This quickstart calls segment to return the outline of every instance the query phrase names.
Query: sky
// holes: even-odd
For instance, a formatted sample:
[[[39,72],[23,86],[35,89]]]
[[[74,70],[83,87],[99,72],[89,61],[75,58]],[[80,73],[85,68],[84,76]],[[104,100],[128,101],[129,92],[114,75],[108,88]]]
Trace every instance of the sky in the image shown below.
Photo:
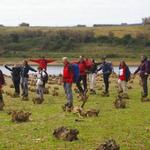
[[[94,24],[109,24],[132,23],[141,23],[141,18],[150,16],[150,0],[0,0],[0,24],[8,26],[16,26],[21,23],[24,22],[30,23],[31,26],[71,26],[79,24],[84,24],[90,26]]]

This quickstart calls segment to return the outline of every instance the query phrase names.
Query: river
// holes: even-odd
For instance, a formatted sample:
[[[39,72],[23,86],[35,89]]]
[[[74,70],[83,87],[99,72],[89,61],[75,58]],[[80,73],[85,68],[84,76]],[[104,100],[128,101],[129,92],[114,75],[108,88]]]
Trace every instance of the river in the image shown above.
[[[64,66],[48,66],[47,69],[48,74],[53,75],[58,75],[62,73],[63,67]],[[0,68],[3,72],[4,74],[9,75],[10,75],[10,71],[5,68],[4,66],[0,66]],[[136,69],[138,67],[132,66],[129,67],[131,72],[132,74]],[[118,67],[114,67],[115,74],[116,73],[118,73]],[[31,66],[36,69],[38,67],[36,66]],[[33,72],[28,72],[31,73]]]

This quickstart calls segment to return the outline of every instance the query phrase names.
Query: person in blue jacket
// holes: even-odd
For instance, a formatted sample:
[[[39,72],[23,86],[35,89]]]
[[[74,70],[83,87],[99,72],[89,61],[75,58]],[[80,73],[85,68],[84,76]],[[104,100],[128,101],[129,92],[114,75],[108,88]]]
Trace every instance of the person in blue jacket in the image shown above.
[[[104,83],[105,85],[105,90],[103,94],[106,96],[109,96],[109,78],[113,70],[112,64],[108,62],[106,62],[106,57],[102,57],[102,63],[100,67],[97,71],[98,71],[102,70]]]
[[[28,82],[29,74],[28,76],[29,71],[38,72],[36,70],[29,65],[28,66],[28,61],[24,60],[23,63],[23,67],[22,65],[20,75],[21,79],[21,83],[22,93],[23,98],[28,98]]]

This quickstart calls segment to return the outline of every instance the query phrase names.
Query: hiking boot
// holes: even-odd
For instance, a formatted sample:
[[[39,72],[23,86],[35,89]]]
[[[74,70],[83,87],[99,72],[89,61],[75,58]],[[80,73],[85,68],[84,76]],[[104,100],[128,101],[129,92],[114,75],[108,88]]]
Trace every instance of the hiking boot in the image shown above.
[[[144,102],[150,102],[150,99],[147,97],[141,97],[141,101]]]
[[[18,93],[14,93],[13,95],[15,98],[20,97],[20,94]]]
[[[96,91],[92,89],[90,90],[90,94],[96,94]]]
[[[29,100],[28,96],[23,96],[22,99],[22,101],[28,101]]]
[[[109,97],[109,92],[105,92],[105,91],[100,95],[104,97]]]

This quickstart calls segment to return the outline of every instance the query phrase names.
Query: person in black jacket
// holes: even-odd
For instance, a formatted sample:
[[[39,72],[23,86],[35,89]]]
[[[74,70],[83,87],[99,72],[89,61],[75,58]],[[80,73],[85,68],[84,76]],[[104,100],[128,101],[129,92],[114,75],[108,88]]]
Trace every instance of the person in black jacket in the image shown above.
[[[21,67],[17,65],[15,65],[11,68],[6,65],[5,64],[5,68],[9,70],[10,72],[11,70],[12,80],[14,85],[15,91],[15,95],[19,96],[20,94],[20,77]]]
[[[91,59],[91,64],[92,62],[91,66],[88,71],[89,75],[90,89],[90,93],[92,94],[96,94],[95,87],[95,80],[97,72],[98,66],[102,63],[96,63],[94,59]]]
[[[28,63],[25,59],[23,62],[23,66],[21,68],[21,73],[20,71],[21,78],[21,82],[22,94],[23,98],[27,98],[28,96],[28,82],[29,74],[28,76],[29,71],[38,72],[29,65],[28,64]]]
[[[106,57],[103,57],[102,59],[102,63],[100,67],[97,71],[98,71],[102,70],[104,83],[105,85],[105,90],[103,94],[105,95],[103,96],[109,96],[109,78],[111,74],[113,71],[113,67],[111,63],[107,62],[106,61]]]

